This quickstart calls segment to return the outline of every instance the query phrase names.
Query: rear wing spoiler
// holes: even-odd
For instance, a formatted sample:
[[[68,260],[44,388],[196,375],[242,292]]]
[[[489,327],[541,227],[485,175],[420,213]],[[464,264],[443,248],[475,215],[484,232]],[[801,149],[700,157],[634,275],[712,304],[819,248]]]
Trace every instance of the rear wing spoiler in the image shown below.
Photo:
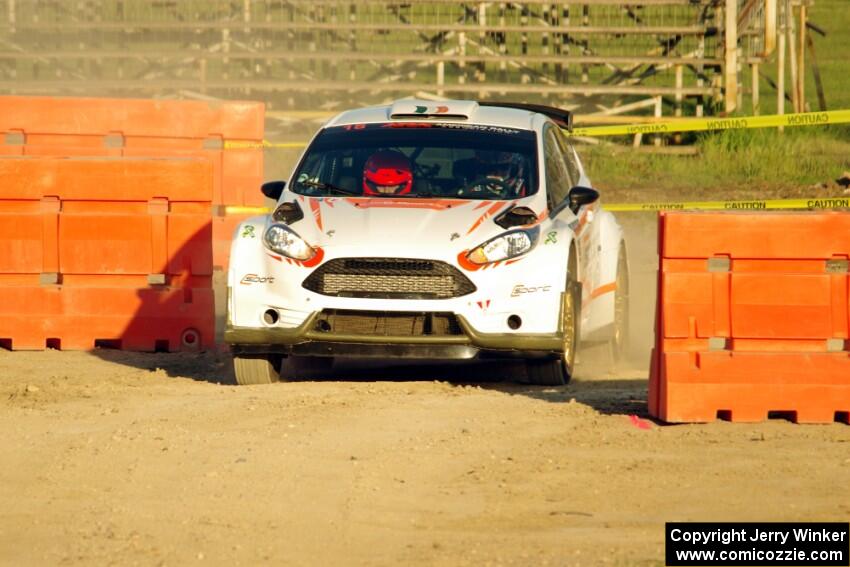
[[[571,112],[567,110],[549,106],[536,104],[504,102],[486,102],[478,101],[479,106],[510,108],[514,109],[525,110],[542,114],[554,121],[558,126],[572,132],[572,126],[573,116]]]

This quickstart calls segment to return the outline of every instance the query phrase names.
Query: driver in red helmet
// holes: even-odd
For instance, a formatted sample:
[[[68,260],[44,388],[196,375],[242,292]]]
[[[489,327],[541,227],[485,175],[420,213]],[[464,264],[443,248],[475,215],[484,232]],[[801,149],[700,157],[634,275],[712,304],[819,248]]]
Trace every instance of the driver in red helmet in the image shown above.
[[[413,180],[413,175],[410,161],[403,153],[392,150],[381,150],[371,155],[364,165],[363,180],[363,195],[378,196],[405,195],[411,192]]]

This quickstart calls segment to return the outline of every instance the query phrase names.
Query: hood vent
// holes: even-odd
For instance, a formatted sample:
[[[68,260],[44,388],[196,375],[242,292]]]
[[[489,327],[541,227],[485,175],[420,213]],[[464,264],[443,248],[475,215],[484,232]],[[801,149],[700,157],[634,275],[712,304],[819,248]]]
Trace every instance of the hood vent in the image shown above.
[[[494,218],[494,222],[499,226],[505,229],[514,227],[531,225],[539,221],[535,212],[527,207],[522,206],[510,208]]]
[[[304,215],[302,210],[297,202],[284,202],[276,208],[272,216],[275,221],[282,222],[288,225],[290,225],[304,218]]]

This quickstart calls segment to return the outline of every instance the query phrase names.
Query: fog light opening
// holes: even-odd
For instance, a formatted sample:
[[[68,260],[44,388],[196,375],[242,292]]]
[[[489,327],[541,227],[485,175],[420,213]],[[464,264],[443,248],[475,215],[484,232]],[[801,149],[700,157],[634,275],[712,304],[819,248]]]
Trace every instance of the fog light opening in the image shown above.
[[[522,324],[521,318],[517,315],[512,315],[508,317],[507,322],[508,327],[513,330],[516,330],[520,328]]]
[[[264,312],[263,317],[263,321],[268,325],[275,325],[279,320],[279,315],[277,311],[273,309],[269,309]]]
[[[331,332],[331,325],[326,319],[321,319],[316,322],[316,329],[320,332]]]

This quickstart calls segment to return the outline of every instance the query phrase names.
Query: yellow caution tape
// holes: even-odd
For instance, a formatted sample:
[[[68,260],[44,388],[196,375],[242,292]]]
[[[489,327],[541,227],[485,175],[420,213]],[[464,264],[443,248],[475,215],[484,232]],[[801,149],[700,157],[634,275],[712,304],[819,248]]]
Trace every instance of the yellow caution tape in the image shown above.
[[[271,213],[272,209],[267,207],[236,206],[223,206],[224,215],[259,215]]]
[[[850,207],[850,197],[834,197],[828,198],[781,199],[767,200],[706,201],[629,203],[603,204],[606,210],[619,212],[626,211],[641,211],[694,210],[811,210],[845,209]]]
[[[630,125],[617,125],[574,128],[570,135],[589,137],[643,134],[670,133],[692,131],[715,131],[731,129],[746,129],[776,127],[813,126],[819,126],[830,124],[850,123],[850,110],[832,111],[777,115],[719,118],[686,118],[657,123]]]
[[[649,212],[675,210],[817,210],[850,209],[850,197],[819,197],[815,198],[760,200],[700,201],[671,201],[659,202],[603,204],[604,209],[616,212]],[[271,213],[272,209],[265,207],[233,206],[223,206],[223,214],[234,215],[259,215]]]
[[[592,137],[643,134],[660,134],[693,131],[715,131],[733,129],[747,129],[777,127],[813,126],[850,123],[850,110],[830,111],[777,115],[719,118],[683,118],[662,122],[643,124],[577,127],[569,134],[573,136]],[[274,142],[265,140],[261,142],[253,141],[228,140],[224,142],[224,149],[265,149],[269,148],[282,149],[299,149],[306,146],[308,142]]]

